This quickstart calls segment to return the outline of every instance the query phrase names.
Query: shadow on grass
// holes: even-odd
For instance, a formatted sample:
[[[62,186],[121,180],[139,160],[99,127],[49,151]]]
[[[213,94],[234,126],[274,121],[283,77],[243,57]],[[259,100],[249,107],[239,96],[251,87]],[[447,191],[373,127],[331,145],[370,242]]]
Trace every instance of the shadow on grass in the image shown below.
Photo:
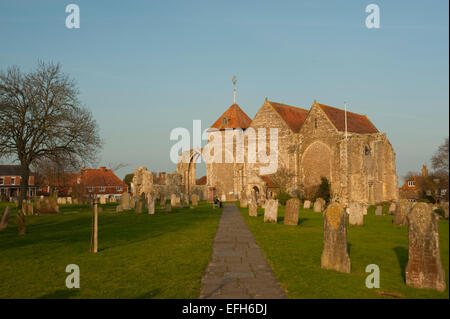
[[[68,299],[77,295],[78,295],[79,291],[78,289],[72,289],[66,288],[68,289],[64,289],[56,290],[56,291],[45,294],[39,297],[39,299]]]
[[[136,299],[148,299],[157,298],[158,294],[159,296],[161,292],[161,289],[157,288],[143,294],[139,295],[133,298]]]
[[[408,260],[408,248],[398,246],[393,249],[395,252],[399,263],[401,274],[402,277],[405,282],[406,280],[406,272],[405,274],[406,267]]]

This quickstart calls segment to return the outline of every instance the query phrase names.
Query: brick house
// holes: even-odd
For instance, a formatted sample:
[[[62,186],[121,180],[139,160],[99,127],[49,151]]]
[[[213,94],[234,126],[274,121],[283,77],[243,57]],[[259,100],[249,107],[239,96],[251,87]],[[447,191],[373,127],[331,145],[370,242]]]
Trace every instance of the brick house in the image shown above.
[[[3,200],[8,200],[13,197],[18,197],[20,193],[20,184],[22,171],[20,165],[0,165],[0,198]],[[35,177],[32,172],[29,177],[28,186],[27,192],[29,197],[35,195],[37,188],[35,185]]]
[[[448,201],[448,178],[444,178],[441,176],[437,176],[429,175],[427,166],[423,165],[421,172],[421,175],[414,175],[409,177],[402,186],[399,190],[399,197],[403,199],[407,199],[408,201],[415,202],[422,199],[426,196],[435,198],[439,202]]]
[[[81,186],[83,192],[94,197],[99,197],[103,195],[109,198],[112,197],[118,197],[122,194],[128,191],[128,185],[115,175],[113,171],[103,166],[97,169],[90,169],[82,168],[78,174],[65,174],[57,180],[53,187],[57,189],[59,196],[70,196],[74,191],[74,187]],[[46,186],[42,189],[44,193],[48,193],[52,190],[50,186]]]

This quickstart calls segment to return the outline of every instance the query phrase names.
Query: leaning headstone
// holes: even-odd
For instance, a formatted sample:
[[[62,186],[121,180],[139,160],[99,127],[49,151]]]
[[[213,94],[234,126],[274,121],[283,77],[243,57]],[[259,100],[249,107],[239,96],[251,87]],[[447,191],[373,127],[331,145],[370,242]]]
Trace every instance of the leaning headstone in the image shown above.
[[[375,213],[375,215],[380,216],[382,215],[382,206],[378,205],[376,208]]]
[[[411,202],[409,202],[405,199],[401,199],[398,204],[394,215],[393,224],[398,225],[407,226],[407,219],[406,217],[409,212],[411,208]]]
[[[357,202],[351,202],[349,205],[348,209],[349,217],[349,225],[352,226],[363,226],[364,222],[364,212],[365,206],[363,203]]]
[[[121,206],[123,210],[129,210],[131,209],[130,200],[130,194],[127,192],[126,192],[122,194],[120,198],[120,206]]]
[[[149,198],[148,203],[148,214],[154,214],[155,212],[155,202],[153,198]]]
[[[314,202],[314,212],[323,212],[321,211],[325,208],[324,207],[323,199],[319,198]]]
[[[198,196],[197,194],[193,194],[191,197],[192,202],[192,206],[198,206]]]
[[[285,225],[297,225],[298,223],[300,204],[300,200],[297,198],[290,198],[286,203],[284,222]]]
[[[0,223],[0,230],[3,230],[7,228],[9,218],[10,214],[10,207],[8,206],[6,206],[5,210]]]
[[[278,209],[278,200],[270,199],[265,203],[265,205],[264,222],[273,223],[277,223]]]
[[[249,213],[249,217],[250,216],[254,217],[257,216],[257,205],[255,201],[256,200],[250,200],[248,204]]]
[[[392,202],[389,207],[388,213],[389,215],[393,215],[395,214],[396,206],[394,202]]]
[[[321,267],[325,269],[332,269],[341,272],[350,273],[351,264],[350,259],[348,254],[347,241],[346,214],[344,208],[337,203],[333,203],[324,211],[324,245],[321,260]]]
[[[305,200],[303,207],[305,209],[310,209],[311,207],[311,201],[307,200]]]
[[[445,273],[441,263],[439,241],[439,232],[438,217],[426,203],[416,203],[407,215],[408,227],[408,240],[409,244],[408,261],[406,268],[406,284],[416,288],[432,289],[440,291],[445,291],[446,287],[445,277]]]

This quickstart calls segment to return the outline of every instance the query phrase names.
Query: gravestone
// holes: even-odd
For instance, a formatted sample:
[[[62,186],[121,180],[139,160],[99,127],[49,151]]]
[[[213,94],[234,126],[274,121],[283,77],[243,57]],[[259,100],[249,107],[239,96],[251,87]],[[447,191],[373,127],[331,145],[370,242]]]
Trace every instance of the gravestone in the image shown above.
[[[348,209],[349,217],[349,225],[352,226],[363,226],[364,222],[364,212],[365,206],[363,203],[357,202],[351,202],[349,205]]]
[[[394,215],[393,224],[398,225],[407,226],[407,217],[406,217],[412,207],[411,202],[409,202],[405,199],[401,199],[398,204]]]
[[[441,207],[444,212],[444,218],[447,219],[449,218],[449,202],[445,202],[441,204]]]
[[[256,200],[251,199],[251,201],[250,199],[248,204],[249,212],[249,216],[255,217],[256,215],[257,217],[257,205],[255,201]]]
[[[101,195],[100,198],[100,204],[106,204],[106,196],[105,195]]]
[[[325,269],[332,269],[341,272],[350,273],[351,264],[350,259],[348,254],[347,239],[346,216],[344,208],[337,203],[333,203],[324,211],[324,244],[321,259],[321,267]]]
[[[197,194],[193,194],[191,197],[192,201],[192,206],[198,206],[198,196]]]
[[[322,212],[323,208],[324,210],[325,201],[321,198],[317,198],[315,202],[314,203],[314,212]]]
[[[32,202],[29,202],[27,205],[27,215],[34,215],[34,207]]]
[[[278,207],[278,200],[270,199],[265,203],[265,205],[264,222],[273,223],[277,223]]]
[[[136,199],[135,197],[130,195],[130,209],[136,209]]]
[[[171,206],[176,206],[177,202],[177,196],[175,194],[171,194],[170,201]]]
[[[10,214],[10,207],[6,205],[4,213],[1,219],[0,226],[0,230],[3,230],[7,228],[8,224],[8,222]]]
[[[395,214],[396,206],[394,202],[392,202],[389,207],[388,213],[389,215],[393,215]]]
[[[136,198],[135,211],[137,213],[142,213],[143,209],[143,202],[139,197],[137,200]]]
[[[297,225],[298,223],[300,204],[300,200],[297,198],[291,198],[293,199],[289,199],[286,203],[285,215],[284,222],[285,225]]]
[[[310,209],[311,207],[311,201],[307,200],[305,200],[303,207],[305,209]]]
[[[221,196],[221,201],[224,202],[226,201],[226,196],[227,195],[223,194]]]
[[[123,212],[123,209],[121,205],[117,205],[116,208],[116,212]]]
[[[382,206],[378,205],[376,208],[375,213],[375,215],[380,216],[382,215]]]
[[[241,199],[240,202],[240,207],[243,208],[247,208],[248,206],[247,200],[245,199]]]
[[[426,203],[416,203],[407,214],[409,251],[408,252],[408,263],[406,267],[406,284],[416,288],[432,289],[440,291],[445,291],[446,287],[445,277],[445,273],[441,263],[439,243],[439,229],[438,224],[439,218]]]
[[[165,205],[165,212],[171,212],[172,210],[172,205],[168,203]]]
[[[153,198],[149,198],[148,201],[148,214],[154,214],[155,212],[155,202]]]
[[[120,206],[121,206],[123,210],[130,210],[131,208],[130,201],[130,194],[127,192],[126,192],[122,194],[120,198]]]

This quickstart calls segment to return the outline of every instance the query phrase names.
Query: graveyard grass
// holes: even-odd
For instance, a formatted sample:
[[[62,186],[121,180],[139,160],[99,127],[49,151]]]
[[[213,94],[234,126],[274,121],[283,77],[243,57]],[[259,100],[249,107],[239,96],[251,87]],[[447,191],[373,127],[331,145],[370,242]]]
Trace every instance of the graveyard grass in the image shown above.
[[[298,226],[283,225],[285,207],[280,205],[277,224],[263,223],[264,209],[258,208],[258,217],[249,217],[247,208],[239,208],[256,240],[262,249],[277,278],[287,294],[289,298],[309,298],[314,299],[337,298],[351,299],[396,298],[449,298],[449,220],[443,220],[439,221],[441,261],[445,270],[447,291],[442,292],[412,288],[405,285],[405,269],[408,259],[408,236],[407,227],[392,225],[393,216],[386,215],[380,216],[375,216],[375,207],[370,207],[368,213],[364,219],[365,225],[348,227],[348,243],[351,262],[351,273],[347,274],[321,269],[321,257],[323,246],[323,218],[321,213],[314,213],[312,209],[300,210]],[[367,289],[365,285],[366,277],[370,274],[365,272],[365,267],[370,264],[377,264],[380,268],[380,288]],[[386,212],[387,206],[382,211]]]
[[[131,212],[115,213],[115,204],[103,204],[103,212],[99,213],[99,251],[96,255],[89,252],[92,213],[88,206],[60,205],[61,213],[56,215],[36,216],[26,216],[27,234],[23,236],[17,235],[17,209],[13,208],[7,229],[0,232],[0,298],[198,298],[200,293],[201,277],[209,261],[221,211],[204,202],[200,202],[197,208],[173,208],[171,213],[156,208],[156,215],[138,214]],[[65,285],[66,278],[69,274],[64,271],[68,264],[77,264],[80,268],[80,289],[68,289]],[[5,203],[0,203],[0,213],[4,213]]]

